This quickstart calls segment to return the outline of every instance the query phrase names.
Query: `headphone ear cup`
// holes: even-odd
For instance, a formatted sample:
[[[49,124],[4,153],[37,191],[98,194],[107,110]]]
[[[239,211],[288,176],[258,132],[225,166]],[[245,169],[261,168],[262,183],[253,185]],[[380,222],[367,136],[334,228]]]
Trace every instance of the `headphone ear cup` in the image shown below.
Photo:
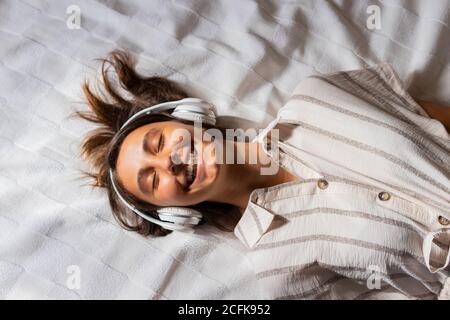
[[[161,220],[183,225],[190,225],[194,226],[199,224],[203,217],[203,216],[200,212],[196,210],[191,208],[173,207],[164,207],[157,210],[158,215]]]
[[[189,98],[184,98],[180,100],[178,100],[178,102],[183,103],[187,103],[200,104],[205,103],[205,101],[199,98],[187,97]]]
[[[201,219],[203,216],[201,212],[192,208],[182,207],[162,207],[158,209],[157,208],[157,212],[162,214],[173,215],[177,215],[189,217],[196,217]]]
[[[192,121],[192,122],[201,121],[210,125],[215,125],[216,119],[214,111],[209,107],[204,107],[205,103],[200,103],[195,105],[185,105],[185,104],[177,106],[172,112],[171,115],[177,118]]]

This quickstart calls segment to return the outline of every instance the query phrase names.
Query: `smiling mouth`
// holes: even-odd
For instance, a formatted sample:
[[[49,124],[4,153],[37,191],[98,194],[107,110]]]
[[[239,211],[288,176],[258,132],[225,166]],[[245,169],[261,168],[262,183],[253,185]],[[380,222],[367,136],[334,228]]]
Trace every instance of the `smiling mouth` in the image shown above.
[[[197,151],[194,146],[194,142],[192,140],[191,149],[191,150],[188,157],[187,166],[185,171],[186,177],[186,184],[185,186],[187,190],[192,184],[195,180],[197,171],[197,158],[198,154]]]

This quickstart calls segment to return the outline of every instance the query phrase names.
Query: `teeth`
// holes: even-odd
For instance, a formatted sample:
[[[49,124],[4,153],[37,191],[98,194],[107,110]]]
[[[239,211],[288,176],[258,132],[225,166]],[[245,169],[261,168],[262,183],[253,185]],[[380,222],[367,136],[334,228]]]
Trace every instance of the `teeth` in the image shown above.
[[[186,175],[186,182],[188,186],[194,181],[195,177],[195,172],[196,166],[195,166],[197,158],[196,159],[196,155],[195,151],[193,154],[192,151],[189,155],[187,164]]]

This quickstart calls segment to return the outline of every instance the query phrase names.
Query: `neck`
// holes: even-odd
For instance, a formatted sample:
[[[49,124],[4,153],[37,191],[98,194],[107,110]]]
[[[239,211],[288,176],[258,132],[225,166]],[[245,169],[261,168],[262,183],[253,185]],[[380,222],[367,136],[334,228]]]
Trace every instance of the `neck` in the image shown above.
[[[230,149],[224,148],[224,150],[234,150],[233,156],[225,154],[225,158],[232,159],[235,161],[224,161],[223,168],[226,172],[222,177],[223,181],[219,181],[221,188],[219,188],[214,201],[232,204],[238,207],[242,213],[247,205],[252,191],[259,188],[264,188],[290,181],[292,181],[296,178],[277,165],[275,161],[264,152],[260,143],[254,142],[227,141],[226,143],[233,144]]]

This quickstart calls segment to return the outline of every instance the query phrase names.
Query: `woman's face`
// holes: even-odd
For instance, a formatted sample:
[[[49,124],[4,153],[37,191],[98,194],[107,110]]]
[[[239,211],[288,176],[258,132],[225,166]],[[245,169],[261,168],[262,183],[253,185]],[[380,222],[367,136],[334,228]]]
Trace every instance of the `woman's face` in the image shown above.
[[[126,190],[141,200],[160,206],[186,206],[200,203],[209,199],[220,171],[220,165],[216,162],[214,142],[208,141],[202,141],[203,133],[198,137],[194,136],[194,126],[174,121],[164,121],[144,125],[129,133],[121,145],[116,165],[116,173],[118,179]]]

